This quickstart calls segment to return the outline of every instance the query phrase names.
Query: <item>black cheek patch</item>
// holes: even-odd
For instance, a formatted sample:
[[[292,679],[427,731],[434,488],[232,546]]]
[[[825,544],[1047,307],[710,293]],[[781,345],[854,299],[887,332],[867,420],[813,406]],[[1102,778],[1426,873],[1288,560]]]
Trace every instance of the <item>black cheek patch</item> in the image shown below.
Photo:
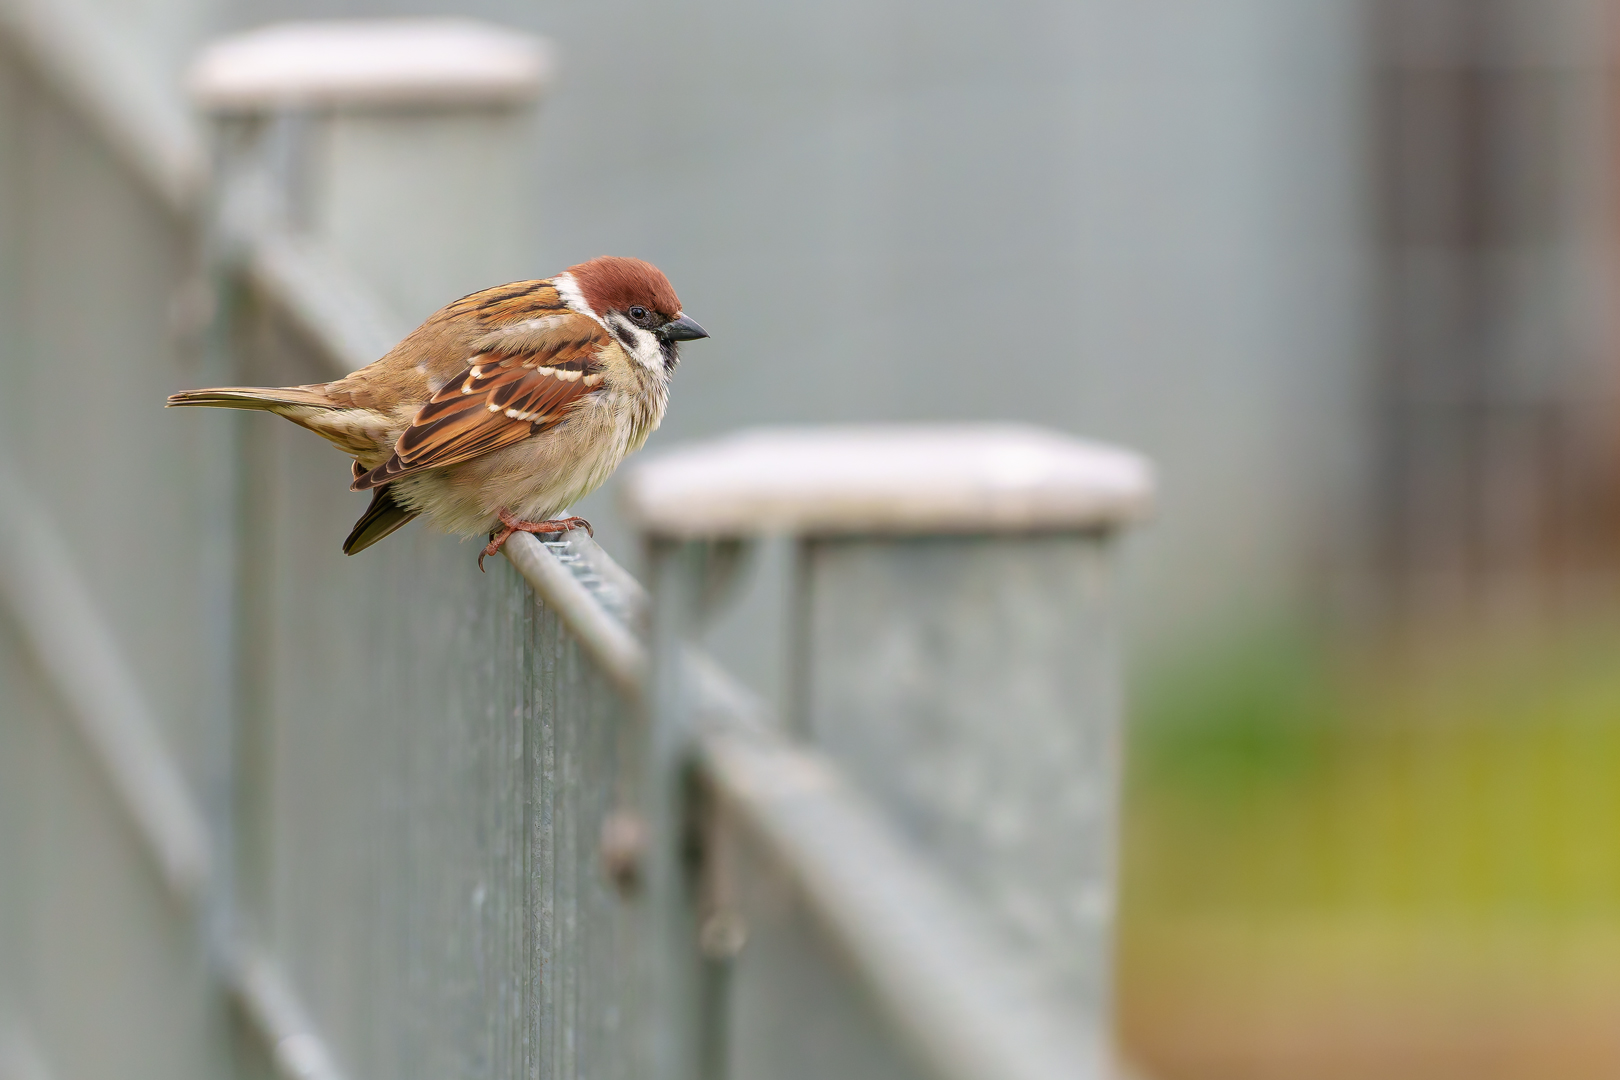
[[[636,347],[636,340],[633,333],[616,324],[612,326],[611,331],[624,349],[633,355]]]

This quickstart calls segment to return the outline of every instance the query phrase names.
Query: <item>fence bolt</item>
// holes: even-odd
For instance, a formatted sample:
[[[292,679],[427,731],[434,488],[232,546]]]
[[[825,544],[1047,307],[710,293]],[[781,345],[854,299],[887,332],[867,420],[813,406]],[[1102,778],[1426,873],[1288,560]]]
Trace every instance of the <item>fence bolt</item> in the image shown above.
[[[602,823],[600,839],[600,853],[605,874],[622,895],[629,896],[638,891],[641,885],[642,863],[647,848],[647,830],[641,818],[633,813],[621,810],[608,815]]]

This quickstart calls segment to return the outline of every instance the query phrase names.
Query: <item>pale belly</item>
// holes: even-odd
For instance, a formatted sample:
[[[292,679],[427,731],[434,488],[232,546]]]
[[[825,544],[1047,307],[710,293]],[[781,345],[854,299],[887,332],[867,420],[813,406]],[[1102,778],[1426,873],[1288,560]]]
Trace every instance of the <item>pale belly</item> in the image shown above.
[[[575,411],[564,423],[542,434],[461,464],[395,481],[396,496],[409,507],[422,513],[437,528],[456,535],[475,536],[489,533],[498,522],[501,508],[526,521],[548,520],[603,484],[627,455],[645,441],[645,431],[638,440],[628,424],[615,422],[614,411],[605,404],[593,404]]]

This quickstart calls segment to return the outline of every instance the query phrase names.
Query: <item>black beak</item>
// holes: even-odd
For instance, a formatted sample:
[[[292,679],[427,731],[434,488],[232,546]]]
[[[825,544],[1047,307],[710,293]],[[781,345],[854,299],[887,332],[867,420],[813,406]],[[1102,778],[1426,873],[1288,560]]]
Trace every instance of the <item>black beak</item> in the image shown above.
[[[674,342],[706,338],[710,335],[696,322],[690,318],[683,316],[664,325],[656,331],[662,339],[668,342]]]

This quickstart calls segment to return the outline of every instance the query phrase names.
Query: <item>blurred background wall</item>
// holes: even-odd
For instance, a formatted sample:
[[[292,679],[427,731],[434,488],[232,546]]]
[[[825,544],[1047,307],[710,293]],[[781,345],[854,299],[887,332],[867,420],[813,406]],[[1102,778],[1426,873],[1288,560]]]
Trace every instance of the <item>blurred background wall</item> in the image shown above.
[[[1129,444],[1156,460],[1164,483],[1158,521],[1132,544],[1133,660],[1137,673],[1121,982],[1122,1031],[1149,1073],[1190,1077],[1614,1076],[1620,1069],[1620,685],[1614,581],[1620,436],[1610,323],[1614,109],[1608,0],[1185,0],[774,4],[464,0],[455,10],[535,31],[556,42],[561,76],[531,135],[536,227],[522,273],[539,276],[600,253],[636,254],[660,264],[714,340],[689,349],[657,447],[754,423],[1011,418]],[[207,36],[286,18],[446,13],[434,0],[100,0],[93,8],[127,35],[154,92],[178,97],[184,59]],[[716,635],[723,656],[769,692],[782,680],[777,614],[786,568],[767,556],[756,593]],[[580,506],[611,550],[634,562],[609,489]]]
[[[1371,7],[1369,178],[1374,207],[1375,275],[1370,446],[1369,568],[1381,598],[1409,616],[1444,618],[1465,609],[1513,618],[1554,595],[1588,592],[1612,571],[1615,546],[1614,360],[1609,333],[1612,139],[1605,57],[1610,47],[1600,5],[1562,3],[1414,3],[1380,0]]]

